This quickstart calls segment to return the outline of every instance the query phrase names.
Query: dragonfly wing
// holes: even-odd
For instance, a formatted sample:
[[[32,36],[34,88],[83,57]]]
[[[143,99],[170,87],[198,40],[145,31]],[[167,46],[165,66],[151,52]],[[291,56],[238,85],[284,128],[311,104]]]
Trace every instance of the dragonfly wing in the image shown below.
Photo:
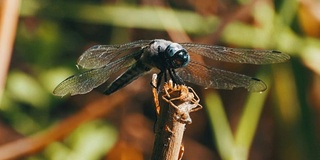
[[[191,61],[188,65],[187,67],[177,69],[177,74],[185,81],[209,88],[222,89],[232,90],[233,88],[237,88],[241,87],[245,88],[249,91],[256,92],[260,92],[265,91],[267,87],[265,83],[262,81],[258,79],[244,75],[227,71],[218,69],[211,67],[209,67],[193,61]]]
[[[290,56],[281,52],[273,50],[259,50],[249,49],[231,48],[219,46],[214,46],[201,44],[185,43],[180,44],[185,48],[188,52],[204,56],[214,60],[222,61],[227,62],[237,63],[258,64],[266,64],[277,63],[285,61],[290,59]]]
[[[90,48],[83,53],[79,58],[77,62],[77,65],[82,67],[83,68],[89,69],[100,68],[106,65],[117,58],[121,58],[122,56],[126,56],[125,51],[133,49],[138,49],[140,50],[141,48],[150,44],[151,40],[138,40],[140,41],[136,41],[129,43],[118,45],[96,45]],[[130,52],[128,53],[132,53],[134,52]]]
[[[62,82],[54,89],[53,94],[57,96],[73,95],[80,94],[84,94],[89,92],[93,89],[107,81],[110,75],[106,74],[107,73],[106,67],[90,70],[80,74],[74,75],[68,78]]]
[[[93,89],[97,87],[105,82],[109,79],[110,75],[124,68],[128,67],[132,65],[137,61],[131,56],[132,57],[128,57],[120,59],[114,62],[112,62],[105,66],[101,68],[93,69],[86,71],[80,74],[74,75],[68,78],[62,82],[54,89],[53,94],[57,96],[64,96],[70,94],[70,95],[83,94],[90,92]]]

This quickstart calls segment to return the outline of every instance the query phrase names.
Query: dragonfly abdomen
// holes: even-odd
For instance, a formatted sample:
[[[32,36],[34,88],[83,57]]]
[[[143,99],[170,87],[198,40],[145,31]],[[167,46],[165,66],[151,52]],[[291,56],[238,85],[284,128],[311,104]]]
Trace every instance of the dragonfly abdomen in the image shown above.
[[[146,65],[141,61],[137,61],[135,64],[128,69],[122,74],[118,77],[109,85],[107,89],[107,90],[103,93],[108,95],[122,88],[138,78],[139,77],[145,74],[152,69],[152,68]]]

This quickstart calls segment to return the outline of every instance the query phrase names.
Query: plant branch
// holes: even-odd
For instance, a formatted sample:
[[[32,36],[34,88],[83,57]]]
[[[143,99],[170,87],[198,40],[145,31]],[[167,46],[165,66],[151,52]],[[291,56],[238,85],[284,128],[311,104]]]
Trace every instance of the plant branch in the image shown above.
[[[184,150],[184,148],[182,144],[182,140],[185,129],[186,124],[190,124],[192,121],[189,114],[202,108],[202,107],[199,103],[200,99],[198,97],[195,93],[193,89],[184,85],[175,85],[170,81],[164,85],[163,90],[161,97],[164,103],[160,108],[158,97],[158,93],[156,88],[153,89],[154,98],[158,114],[155,131],[155,139],[152,157],[152,160],[177,160],[182,158]],[[156,76],[154,74],[152,83],[156,87]]]

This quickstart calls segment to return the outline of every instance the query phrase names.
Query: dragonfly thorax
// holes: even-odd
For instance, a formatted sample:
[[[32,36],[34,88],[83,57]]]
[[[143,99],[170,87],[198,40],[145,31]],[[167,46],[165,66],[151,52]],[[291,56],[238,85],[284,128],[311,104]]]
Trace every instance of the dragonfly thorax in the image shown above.
[[[167,64],[169,68],[178,68],[186,66],[190,61],[190,57],[186,49],[183,48],[180,44],[176,43],[172,43],[166,47],[165,51],[163,56],[164,56],[166,63]]]

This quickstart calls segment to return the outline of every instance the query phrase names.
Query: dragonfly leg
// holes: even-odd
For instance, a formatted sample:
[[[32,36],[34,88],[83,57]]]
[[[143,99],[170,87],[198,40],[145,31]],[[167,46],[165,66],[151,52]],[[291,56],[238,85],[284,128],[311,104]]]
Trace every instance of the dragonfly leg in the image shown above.
[[[173,83],[181,85],[182,84],[184,84],[183,79],[182,81],[181,77],[179,77],[176,73],[174,69],[169,69],[168,71],[173,82]]]
[[[168,82],[168,76],[167,78],[168,74],[167,76],[167,72],[168,71],[164,70],[164,82]]]
[[[160,91],[160,87],[162,78],[164,74],[164,73],[162,70],[159,74],[158,72],[157,78],[156,87],[158,94]]]

